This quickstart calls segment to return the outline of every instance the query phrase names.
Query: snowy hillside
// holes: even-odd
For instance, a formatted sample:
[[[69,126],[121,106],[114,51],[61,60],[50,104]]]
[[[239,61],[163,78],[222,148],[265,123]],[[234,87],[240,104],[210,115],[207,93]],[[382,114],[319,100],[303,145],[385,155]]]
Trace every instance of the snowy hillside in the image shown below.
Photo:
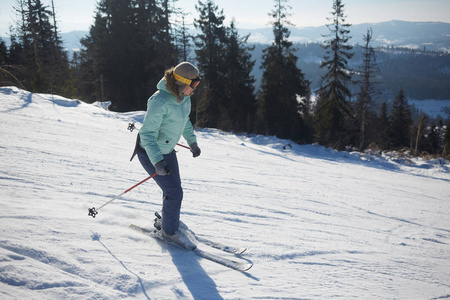
[[[152,227],[153,212],[160,210],[161,192],[153,181],[146,182],[100,210],[96,219],[87,216],[87,208],[100,206],[148,176],[137,161],[129,162],[137,133],[127,131],[128,123],[143,118],[144,112],[122,114],[106,111],[99,105],[91,105],[57,96],[34,94],[16,88],[0,87],[0,299],[352,299],[450,299],[450,171],[448,162],[439,161],[401,160],[336,151],[313,145],[282,147],[289,142],[271,137],[247,137],[206,129],[197,132],[202,155],[194,160],[189,151],[180,147],[178,154],[185,193],[181,219],[200,236],[226,244],[249,247],[243,255],[237,257],[201,245],[204,250],[255,264],[248,272],[242,273],[201,258],[193,254],[162,243],[129,229],[131,223]]]

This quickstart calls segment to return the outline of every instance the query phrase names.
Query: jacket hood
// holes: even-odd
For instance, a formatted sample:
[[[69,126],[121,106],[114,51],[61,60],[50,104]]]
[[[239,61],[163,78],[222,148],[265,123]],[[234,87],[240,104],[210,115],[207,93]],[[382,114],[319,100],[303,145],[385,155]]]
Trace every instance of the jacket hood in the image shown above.
[[[166,83],[166,79],[163,77],[159,82],[157,85],[157,89],[161,91],[167,92],[171,96],[171,100],[172,100],[178,104],[181,104],[185,102],[188,97],[189,99],[189,96],[183,96],[183,100],[179,103],[178,102],[176,96],[167,88]]]

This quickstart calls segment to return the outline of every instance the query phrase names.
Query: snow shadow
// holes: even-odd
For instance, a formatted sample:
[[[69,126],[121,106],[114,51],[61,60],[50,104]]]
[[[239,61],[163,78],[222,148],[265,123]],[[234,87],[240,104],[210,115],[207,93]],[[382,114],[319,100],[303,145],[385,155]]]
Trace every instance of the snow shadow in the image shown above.
[[[135,276],[138,280],[140,286],[145,297],[150,300],[150,297],[147,295],[145,287],[142,280],[139,275],[138,275],[129,269],[127,267],[121,260],[116,257],[106,245],[102,242],[100,240],[101,235],[97,233],[95,233],[91,231],[92,232],[92,236],[91,237],[93,241],[96,241],[103,246],[112,257],[119,262],[126,271]]]
[[[418,160],[393,156],[388,154],[374,153],[365,153],[344,151],[340,151],[322,146],[313,144],[300,145],[288,140],[279,139],[273,136],[247,135],[236,135],[242,141],[241,146],[247,147],[252,144],[260,147],[259,148],[251,147],[254,151],[257,151],[265,155],[269,155],[293,162],[297,161],[296,156],[306,158],[317,159],[339,164],[347,163],[357,165],[394,172],[405,172],[405,167],[412,169],[431,169],[438,168],[445,172],[449,172],[448,163],[443,160],[424,162]],[[411,175],[427,177],[444,181],[449,182],[448,180],[427,175],[413,174]]]
[[[25,92],[16,88],[0,88],[0,93],[6,95],[16,94],[20,94],[20,100],[22,101],[22,105],[8,110],[9,111],[21,110],[29,106],[33,102],[33,98],[35,93],[29,92]],[[51,98],[47,99],[55,105],[65,107],[77,107],[81,102],[78,100],[67,99],[59,96],[51,95]],[[40,94],[36,94],[38,96]]]
[[[194,253],[181,250],[174,247],[166,247],[172,257],[172,261],[177,268],[186,286],[194,299],[206,299],[210,300],[223,299],[218,292],[216,283],[213,280],[202,267],[199,262],[199,258]],[[180,297],[185,298],[181,291],[176,291]]]
[[[54,105],[65,107],[77,107],[81,102],[78,100],[67,99],[59,97],[55,98],[54,96],[50,99],[49,99],[53,104]]]
[[[5,95],[18,94],[21,93],[20,98],[23,102],[21,106],[9,109],[4,112],[9,112],[13,111],[20,110],[30,105],[32,102],[33,93],[23,93],[22,94],[19,89],[15,88],[0,88],[0,93]]]

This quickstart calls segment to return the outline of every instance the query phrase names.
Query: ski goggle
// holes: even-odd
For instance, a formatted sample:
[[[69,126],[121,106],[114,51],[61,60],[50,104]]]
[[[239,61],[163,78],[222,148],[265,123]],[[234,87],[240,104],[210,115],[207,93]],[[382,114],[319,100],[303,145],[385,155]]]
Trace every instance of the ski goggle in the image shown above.
[[[175,73],[173,73],[174,77],[176,80],[181,82],[185,84],[190,86],[192,89],[196,89],[196,88],[199,84],[201,80],[199,77],[191,80],[183,77]]]

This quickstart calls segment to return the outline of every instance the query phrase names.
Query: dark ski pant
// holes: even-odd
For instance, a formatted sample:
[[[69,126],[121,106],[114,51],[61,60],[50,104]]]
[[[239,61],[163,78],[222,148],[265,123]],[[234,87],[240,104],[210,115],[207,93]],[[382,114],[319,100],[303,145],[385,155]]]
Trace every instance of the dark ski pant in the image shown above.
[[[183,197],[183,193],[179,171],[179,167],[177,159],[176,152],[172,151],[171,153],[163,156],[169,168],[172,170],[173,174],[163,176],[157,175],[153,178],[163,192],[162,225],[164,232],[169,235],[174,235],[179,226],[181,204]],[[150,161],[145,150],[140,146],[137,153],[140,162],[149,175],[156,173],[155,168]]]

